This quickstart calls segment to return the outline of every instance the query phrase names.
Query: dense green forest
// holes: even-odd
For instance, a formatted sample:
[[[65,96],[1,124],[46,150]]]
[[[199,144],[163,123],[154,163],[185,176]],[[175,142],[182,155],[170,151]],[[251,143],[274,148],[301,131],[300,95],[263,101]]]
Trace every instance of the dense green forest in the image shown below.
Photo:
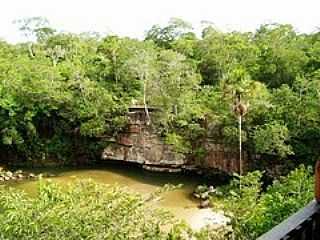
[[[21,161],[28,164],[34,161],[53,159],[64,164],[69,163],[84,156],[90,159],[96,159],[106,145],[106,139],[113,136],[123,128],[127,120],[125,114],[132,103],[162,108],[162,112],[156,123],[159,130],[169,143],[176,145],[177,150],[189,154],[191,142],[205,134],[201,122],[207,121],[223,135],[223,141],[230,146],[236,145],[238,140],[237,120],[232,110],[236,95],[241,95],[241,101],[249,108],[243,124],[243,136],[244,147],[249,153],[262,155],[261,162],[274,160],[284,163],[288,166],[296,166],[301,163],[312,163],[318,155],[320,136],[320,32],[304,34],[295,31],[293,26],[277,24],[262,25],[254,32],[222,32],[209,25],[203,28],[201,38],[194,33],[191,25],[181,19],[173,19],[164,27],[156,25],[146,32],[145,40],[140,40],[116,36],[101,36],[92,33],[76,34],[61,32],[52,28],[44,18],[33,18],[17,21],[17,25],[30,41],[17,44],[11,44],[4,41],[0,41],[0,144],[1,154],[6,161]]]
[[[217,208],[221,207],[230,218],[235,239],[254,239],[309,202],[313,197],[313,172],[306,166],[314,163],[319,156],[320,132],[320,32],[308,33],[298,33],[292,25],[272,24],[262,25],[254,32],[223,32],[209,24],[203,27],[201,36],[197,35],[190,24],[180,19],[173,19],[165,26],[156,25],[146,32],[145,39],[141,40],[111,35],[104,36],[94,33],[72,34],[53,29],[44,18],[32,18],[16,21],[17,25],[28,41],[16,44],[0,41],[0,157],[2,162],[27,165],[58,163],[62,165],[75,164],[99,159],[110,138],[116,136],[126,125],[128,108],[132,105],[143,105],[147,113],[150,106],[161,109],[159,116],[152,121],[161,136],[179,152],[201,156],[203,149],[195,149],[192,144],[207,134],[204,122],[219,135],[219,139],[227,146],[238,148],[238,120],[233,108],[239,99],[248,112],[243,119],[242,133],[243,147],[250,155],[253,163],[252,170],[260,170],[272,165],[282,166],[277,174],[284,175],[295,168],[287,177],[282,177],[270,184],[263,179],[263,172],[257,171],[233,178],[229,185],[223,186],[211,200]],[[0,239],[103,239],[191,239],[226,239],[218,231],[193,233],[186,225],[171,223],[172,218],[148,207],[150,199],[140,195],[128,194],[126,189],[101,185],[90,182],[75,182],[66,190],[53,183],[39,182],[39,195],[33,199],[6,187],[0,186],[1,223]],[[163,224],[172,224],[169,232],[162,228]]]

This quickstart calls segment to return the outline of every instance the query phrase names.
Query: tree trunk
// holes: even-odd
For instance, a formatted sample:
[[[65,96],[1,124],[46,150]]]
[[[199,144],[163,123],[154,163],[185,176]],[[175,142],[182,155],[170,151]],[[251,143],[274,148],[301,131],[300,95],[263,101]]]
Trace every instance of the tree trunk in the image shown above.
[[[112,57],[114,72],[114,77],[116,82],[116,86],[118,86],[118,76],[117,61],[117,57],[115,52],[112,53]]]
[[[241,177],[242,173],[242,117],[240,113],[239,118],[239,174]]]
[[[146,80],[144,78],[144,83],[143,81],[144,85],[143,100],[145,110],[146,118],[147,122],[146,120],[146,125],[149,125],[150,123],[150,118],[148,109],[146,99],[146,86],[147,88],[146,84]]]
[[[28,50],[31,58],[34,58],[35,57],[34,54],[32,47],[33,46],[32,43],[29,43],[28,46]]]

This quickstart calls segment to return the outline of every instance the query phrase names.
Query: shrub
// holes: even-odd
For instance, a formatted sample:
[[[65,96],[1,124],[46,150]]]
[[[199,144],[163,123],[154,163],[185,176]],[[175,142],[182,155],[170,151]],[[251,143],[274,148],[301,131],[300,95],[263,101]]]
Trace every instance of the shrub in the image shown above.
[[[68,240],[91,239],[141,240],[142,239],[158,240],[162,239],[179,240],[197,239],[200,240],[209,239],[215,240],[220,239],[224,239],[220,232],[212,233],[206,231],[195,234],[185,224],[181,223],[175,219],[168,213],[162,210],[154,208],[151,203],[162,192],[162,190],[147,197],[131,193],[125,188],[117,186],[108,186],[101,184],[97,184],[88,180],[84,181],[77,181],[66,187],[50,182],[44,182],[40,181],[38,195],[32,199],[22,192],[7,187],[1,186],[0,191],[0,240],[13,240],[18,239],[29,240],[50,240],[61,239]]]
[[[251,172],[244,176],[238,176],[227,186],[222,188],[223,195],[222,202],[222,206],[227,214],[231,218],[231,222],[236,239],[255,239],[275,226],[312,200],[313,196],[313,177],[311,169],[301,165],[300,167],[291,172],[288,176],[282,177],[267,188],[266,191],[262,191],[262,173],[258,171]],[[240,186],[240,179],[241,181],[241,189]]]

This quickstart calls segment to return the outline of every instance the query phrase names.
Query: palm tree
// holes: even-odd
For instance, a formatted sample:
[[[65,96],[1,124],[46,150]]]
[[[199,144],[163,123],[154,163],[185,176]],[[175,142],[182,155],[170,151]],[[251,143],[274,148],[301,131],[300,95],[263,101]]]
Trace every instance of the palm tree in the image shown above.
[[[241,176],[243,171],[242,170],[242,130],[242,120],[243,116],[247,113],[248,109],[246,105],[241,101],[241,93],[237,91],[235,95],[236,95],[236,97],[233,109],[234,112],[238,118],[239,134],[239,175]]]

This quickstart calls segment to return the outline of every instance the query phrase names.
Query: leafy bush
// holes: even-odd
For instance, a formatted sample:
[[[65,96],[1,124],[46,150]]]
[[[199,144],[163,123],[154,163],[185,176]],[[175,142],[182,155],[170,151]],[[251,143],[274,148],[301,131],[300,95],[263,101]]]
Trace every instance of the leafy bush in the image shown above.
[[[288,217],[299,209],[303,207],[313,199],[314,195],[314,178],[312,173],[311,168],[307,168],[301,165],[300,167],[290,172],[287,177],[282,177],[274,182],[261,197],[260,203],[263,207],[263,213],[259,218],[263,217],[259,223],[256,227],[256,232],[260,234],[265,232],[283,220]]]
[[[51,182],[40,182],[38,194],[36,198],[31,198],[22,192],[2,186],[0,189],[0,239],[5,240],[23,239],[38,240],[62,239],[66,240],[93,239],[138,239],[148,239],[152,240],[163,239],[179,240],[190,239],[210,239],[214,240],[222,238],[223,231],[215,232],[206,230],[195,234],[187,226],[173,218],[170,214],[152,206],[152,202],[165,188],[147,197],[131,193],[126,189],[116,186],[108,186],[101,184],[97,184],[89,180],[85,181],[77,181],[73,183],[66,188]]]
[[[258,127],[254,132],[253,138],[255,142],[256,151],[259,153],[266,153],[271,155],[275,155],[279,156],[283,158],[289,155],[294,154],[291,146],[286,144],[289,139],[289,132],[286,126],[282,125],[276,121],[272,123],[263,125]]]
[[[259,200],[262,185],[261,181],[262,173],[258,171],[248,173],[246,176],[236,176],[228,186],[226,186],[219,190],[223,193],[222,198],[222,202],[221,206],[225,211],[227,216],[231,218],[231,223],[235,236],[239,239],[254,239],[252,236],[254,233],[251,228],[252,228],[251,223],[248,223],[252,217],[256,212],[260,211],[259,209],[258,198]],[[240,187],[240,182],[241,184],[241,190]]]
[[[286,176],[274,181],[264,192],[262,188],[262,173],[258,171],[251,172],[244,176],[238,176],[227,186],[221,190],[223,193],[222,206],[227,214],[231,219],[233,229],[236,239],[255,239],[275,226],[312,200],[313,196],[313,177],[311,169],[301,166]]]
[[[167,144],[172,145],[177,152],[182,153],[187,153],[190,149],[191,148],[187,141],[181,136],[175,133],[169,133],[166,135],[165,142]]]

